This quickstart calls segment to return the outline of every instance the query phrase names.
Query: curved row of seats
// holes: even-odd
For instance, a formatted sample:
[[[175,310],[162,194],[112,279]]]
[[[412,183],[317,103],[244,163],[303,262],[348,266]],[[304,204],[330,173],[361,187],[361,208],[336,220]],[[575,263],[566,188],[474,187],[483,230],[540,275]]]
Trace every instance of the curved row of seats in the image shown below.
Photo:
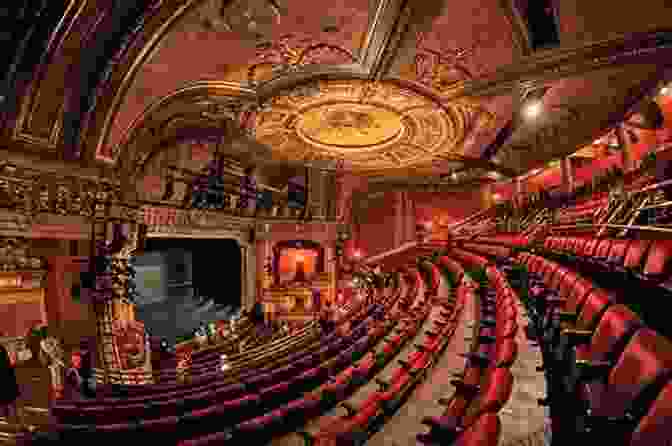
[[[313,391],[274,410],[239,424],[228,430],[182,442],[179,446],[204,446],[218,444],[224,439],[239,444],[246,441],[255,444],[261,444],[274,435],[282,434],[305,423],[309,419],[344,400],[353,391],[367,382],[376,372],[387,364],[401,349],[408,340],[414,337],[427,315],[410,310],[406,311],[398,310],[390,314],[390,318],[400,321],[401,326],[397,330],[397,334],[384,340],[381,354],[376,356],[372,350],[356,362],[335,376],[331,376],[328,382],[323,384]],[[418,294],[417,282],[401,303],[400,308],[408,308]],[[301,432],[305,439],[311,438],[307,432]]]
[[[497,413],[507,402],[511,396],[513,385],[513,376],[509,369],[515,362],[517,355],[517,345],[515,338],[517,331],[517,297],[502,274],[491,265],[487,270],[488,279],[495,288],[477,289],[465,287],[475,300],[477,294],[481,296],[480,319],[474,331],[479,334],[473,339],[472,352],[466,355],[467,360],[464,371],[455,378],[451,383],[456,389],[452,397],[438,400],[446,409],[442,416],[425,418],[422,422],[430,427],[430,432],[417,434],[418,441],[424,444],[443,444],[497,446],[501,429],[501,423]],[[471,267],[488,261],[484,258],[473,258],[474,263]]]
[[[290,361],[298,359],[302,353],[306,354],[320,348],[323,340],[316,329],[316,325],[312,323],[301,331],[287,336],[283,339],[249,351],[239,355],[233,355],[228,358],[229,369],[225,371],[220,371],[221,356],[215,356],[211,354],[198,365],[190,370],[191,374],[189,383],[170,382],[152,385],[134,386],[124,386],[124,392],[127,396],[122,398],[103,396],[91,401],[83,400],[72,401],[60,400],[54,404],[54,409],[57,414],[78,409],[84,409],[91,405],[97,405],[104,402],[115,406],[119,404],[133,402],[142,402],[151,396],[154,401],[176,398],[186,391],[194,393],[205,390],[216,381],[222,384],[226,382],[233,383],[254,372],[258,373],[264,370],[271,370],[285,365]],[[337,325],[344,324],[355,318],[361,318],[366,309],[361,302],[349,307],[349,312],[341,312],[336,321]]]
[[[606,206],[609,202],[609,196],[603,193],[601,197],[597,197],[595,196],[588,200],[580,202],[559,211],[557,222],[559,224],[572,224],[584,219],[592,219],[598,211]]]
[[[672,277],[672,240],[637,240],[584,237],[547,237],[544,242],[544,248],[551,252],[555,251],[572,254],[585,263],[586,267],[594,266],[595,271],[609,273],[611,278],[616,272],[622,275],[628,273],[645,282],[659,284]]]
[[[541,403],[555,408],[553,434],[560,437],[559,442],[603,440],[622,445],[665,445],[672,434],[668,420],[672,399],[672,343],[646,326],[630,309],[617,303],[614,296],[574,272],[552,261],[527,253],[520,253],[519,260],[528,267],[533,276],[529,315],[545,352],[543,362],[549,384],[549,395]]]
[[[106,419],[107,424],[101,424],[101,418],[94,419],[97,425],[72,426],[61,424],[61,429],[70,434],[80,431],[90,431],[112,433],[132,433],[136,435],[142,432],[158,434],[177,430],[179,422],[180,432],[184,431],[190,435],[196,433],[205,433],[204,429],[221,427],[221,415],[228,413],[230,422],[241,421],[280,404],[302,390],[313,387],[330,372],[345,367],[352,359],[352,354],[362,355],[373,341],[384,334],[379,325],[368,329],[367,325],[372,324],[383,316],[384,311],[394,303],[394,299],[388,299],[384,306],[377,304],[372,305],[367,319],[358,325],[349,337],[342,339],[335,334],[324,339],[329,341],[320,350],[305,358],[289,358],[292,362],[288,366],[243,382],[218,388],[210,388],[195,395],[184,395],[180,398],[174,398],[163,404],[158,403],[152,398],[143,404],[126,405],[124,412],[128,413],[127,409],[138,409],[136,416],[142,416],[139,420],[130,422],[109,424],[110,418]],[[87,416],[96,410],[98,418],[111,416],[105,411],[111,407],[102,405],[95,410],[91,407],[87,408]],[[195,409],[189,403],[208,405],[201,409]],[[159,417],[146,417],[153,409]],[[334,355],[338,355],[318,365],[314,364]],[[287,378],[299,374],[293,379]],[[175,440],[174,434],[169,440]]]
[[[531,241],[529,237],[526,237],[515,234],[501,234],[493,236],[478,236],[473,240],[480,245],[486,244],[495,245],[501,245],[511,247],[519,247],[528,246]]]
[[[478,243],[472,243],[464,242],[461,246],[466,249],[472,252],[483,255],[496,257],[497,258],[506,258],[510,257],[512,251],[510,247],[498,245],[486,245]]]
[[[336,440],[338,444],[359,444],[367,438],[371,432],[377,428],[384,419],[400,407],[413,389],[416,384],[423,380],[426,374],[447,345],[453,334],[464,303],[464,294],[458,292],[458,298],[453,306],[448,306],[440,313],[440,317],[432,321],[432,330],[425,332],[424,342],[417,346],[417,351],[410,353],[406,360],[399,360],[400,367],[395,370],[388,381],[378,380],[379,390],[372,393],[356,408],[347,405],[348,414],[335,420],[313,437],[319,444]],[[416,311],[429,312],[431,308],[431,301],[427,299],[419,303]]]
[[[74,405],[60,403],[53,408],[52,413],[62,422],[66,424],[76,418],[91,423],[118,421],[159,412],[165,415],[168,411],[181,412],[196,408],[210,401],[234,399],[247,392],[266,386],[270,383],[281,381],[297,373],[297,364],[308,369],[320,358],[328,357],[347,346],[336,332],[328,337],[317,351],[299,351],[287,358],[288,365],[274,370],[270,373],[261,373],[256,369],[238,377],[236,384],[226,380],[215,380],[205,385],[194,386],[185,385],[172,392],[147,394],[128,399],[110,398],[100,399]],[[355,343],[365,335],[365,322],[371,320],[373,314],[381,311],[380,305],[373,305],[369,312],[368,319],[360,324],[353,332],[351,343]]]

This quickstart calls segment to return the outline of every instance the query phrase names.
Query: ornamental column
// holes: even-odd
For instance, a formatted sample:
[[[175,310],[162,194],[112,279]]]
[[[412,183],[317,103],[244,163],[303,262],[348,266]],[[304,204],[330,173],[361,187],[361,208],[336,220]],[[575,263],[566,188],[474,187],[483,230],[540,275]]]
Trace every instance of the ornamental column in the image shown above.
[[[83,285],[83,292],[91,303],[91,310],[96,320],[96,367],[95,378],[98,383],[141,384],[152,383],[151,354],[148,337],[143,323],[135,319],[135,296],[134,271],[130,263],[133,252],[144,243],[146,227],[142,222],[142,215],[137,207],[135,190],[131,178],[126,178],[121,190],[102,185],[96,194],[93,206],[89,282]]]
[[[572,163],[571,158],[567,157],[561,160],[561,172],[563,191],[570,194],[574,191],[574,175]]]
[[[394,248],[400,247],[404,242],[404,224],[403,205],[402,192],[397,191],[393,193],[394,219],[393,225],[394,235]]]

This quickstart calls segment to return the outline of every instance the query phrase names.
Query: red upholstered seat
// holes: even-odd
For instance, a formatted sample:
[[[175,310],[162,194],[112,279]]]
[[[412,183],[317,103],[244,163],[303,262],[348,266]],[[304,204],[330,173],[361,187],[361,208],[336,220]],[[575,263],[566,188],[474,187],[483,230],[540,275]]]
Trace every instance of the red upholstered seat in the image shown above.
[[[580,254],[585,257],[589,257],[593,256],[598,245],[600,240],[595,238],[591,238],[591,239],[587,241],[584,245],[582,250],[581,250]]]
[[[500,338],[496,343],[495,357],[495,361],[496,367],[510,367],[515,361],[517,357],[518,349],[518,345],[516,339],[508,336],[507,338]]]
[[[665,277],[672,273],[672,240],[655,240],[651,246],[648,253],[643,271],[643,274],[648,277]]]
[[[633,240],[630,244],[625,257],[624,266],[626,268],[635,270],[639,268],[643,267],[643,260],[651,244],[651,240]]]
[[[577,279],[569,296],[565,308],[566,311],[575,312],[579,312],[585,302],[585,301],[588,296],[595,288],[592,282],[583,278]]]
[[[568,271],[564,276],[560,283],[559,288],[558,286],[559,292],[559,297],[563,299],[567,299],[572,291],[575,283],[579,279],[578,275],[571,271]]]
[[[576,324],[576,328],[583,330],[592,330],[597,324],[601,316],[608,306],[614,303],[613,297],[605,291],[597,288],[590,293],[580,311]]]
[[[607,260],[613,264],[623,264],[625,259],[626,254],[631,240],[614,240],[610,249]]]
[[[606,361],[615,361],[622,352],[630,338],[637,330],[643,327],[643,323],[636,314],[623,305],[614,305],[608,308],[600,320],[595,331],[592,336],[589,344],[580,344],[576,349],[576,359],[581,360]]]
[[[562,282],[565,276],[569,271],[567,268],[561,267],[556,270],[556,271],[553,276],[552,276],[549,284],[549,288],[553,290],[559,290],[561,282]]]
[[[473,425],[463,432],[457,440],[454,446],[496,446],[498,443],[501,430],[501,423],[497,413],[486,413],[479,417]]]
[[[606,259],[608,256],[609,252],[611,248],[612,240],[608,239],[604,239],[599,242],[594,254],[594,258],[595,257],[599,259]]]
[[[583,394],[587,401],[593,416],[600,417],[623,417],[631,407],[632,403],[651,385],[668,376],[672,370],[672,343],[650,329],[645,328],[637,331],[625,348],[606,380],[596,380],[585,383],[583,387]]]
[[[665,446],[669,445],[672,438],[672,382],[666,385],[660,393],[649,409],[646,415],[641,419],[630,440],[630,446]]]

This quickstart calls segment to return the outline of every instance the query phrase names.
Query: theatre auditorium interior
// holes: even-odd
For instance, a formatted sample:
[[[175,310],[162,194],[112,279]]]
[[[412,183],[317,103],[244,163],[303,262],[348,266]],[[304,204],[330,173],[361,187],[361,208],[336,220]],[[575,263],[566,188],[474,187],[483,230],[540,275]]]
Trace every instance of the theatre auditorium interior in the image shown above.
[[[248,445],[253,446],[560,446],[604,443],[619,446],[666,446],[672,444],[672,4],[667,0],[125,0],[4,0],[0,8],[0,445],[153,444],[164,446]]]

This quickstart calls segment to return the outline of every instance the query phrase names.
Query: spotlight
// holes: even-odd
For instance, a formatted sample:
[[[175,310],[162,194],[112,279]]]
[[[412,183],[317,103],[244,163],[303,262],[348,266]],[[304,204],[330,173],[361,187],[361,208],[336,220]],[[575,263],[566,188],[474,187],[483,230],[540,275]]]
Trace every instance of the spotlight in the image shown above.
[[[543,105],[541,100],[536,100],[525,105],[524,112],[525,117],[529,119],[534,119],[538,117],[541,113],[543,109]]]
[[[666,86],[662,88],[661,88],[659,93],[660,93],[661,96],[666,96],[670,95],[671,92],[672,94],[672,90],[670,87]]]
[[[542,100],[546,93],[551,88],[547,87],[540,87],[538,88],[532,88],[527,90],[524,94],[522,102],[522,113],[529,119],[533,119],[539,116],[543,110],[543,104]]]

